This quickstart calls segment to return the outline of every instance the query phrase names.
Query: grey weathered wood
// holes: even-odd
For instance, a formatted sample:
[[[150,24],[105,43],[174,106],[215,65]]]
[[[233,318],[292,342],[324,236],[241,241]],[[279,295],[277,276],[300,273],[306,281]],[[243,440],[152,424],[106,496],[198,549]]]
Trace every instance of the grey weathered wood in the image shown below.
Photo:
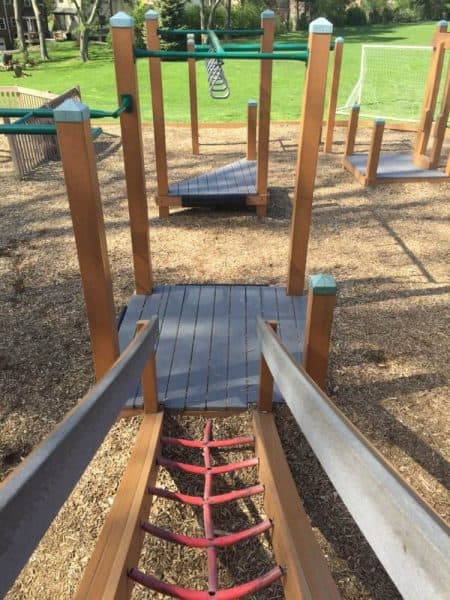
[[[302,362],[303,358],[304,339],[305,331],[306,318],[307,302],[307,294],[302,296],[292,296],[292,303],[295,317],[299,340],[299,347],[300,357],[299,362]]]
[[[411,153],[392,153],[382,152],[380,155],[377,172],[377,177],[381,179],[386,178],[397,178],[406,180],[411,177],[418,178],[444,178],[448,177],[443,171],[427,169],[420,169],[414,163],[413,158]],[[359,153],[345,157],[362,175],[366,175],[368,154]]]
[[[258,333],[265,360],[295,419],[332,483],[394,583],[406,600],[447,599],[450,588],[450,529],[383,458],[361,433],[313,382],[301,366],[296,363],[270,328],[259,318],[258,323]]]
[[[134,294],[130,299],[122,322],[118,333],[120,353],[122,352],[134,337],[136,330],[136,323],[141,317],[142,310],[146,300],[146,295],[138,295]]]
[[[228,359],[229,306],[230,298],[230,290],[229,286],[217,286],[215,291],[214,310],[210,356],[208,374],[207,408],[212,410],[226,407]]]
[[[219,168],[208,173],[184,180],[169,187],[169,195],[180,196],[198,195],[211,196],[223,196],[239,194],[256,194],[256,162],[243,159]]]
[[[279,331],[280,336],[288,350],[294,357],[298,361],[300,361],[300,344],[299,333],[295,316],[292,296],[287,296],[285,288],[275,288],[276,297],[278,309]]]
[[[154,318],[131,343],[110,370],[64,419],[56,428],[0,486],[0,598],[6,593],[76,484],[118,416],[130,387],[130,383],[139,377],[149,357],[153,351],[158,332],[158,321]]]
[[[173,362],[168,383],[165,407],[175,409],[180,409],[185,407],[185,399],[187,395],[187,390],[192,353],[195,327],[199,301],[200,290],[200,286],[187,286],[183,304],[173,357]]]
[[[200,291],[197,321],[193,346],[193,351],[187,395],[187,406],[190,408],[198,408],[202,409],[206,408],[208,369],[211,345],[213,316],[214,308],[215,286],[202,286]]]
[[[261,315],[261,291],[259,286],[246,286],[246,330],[247,352],[247,401],[252,404],[256,403],[258,395],[259,377],[259,366],[260,362],[259,347],[256,331],[256,318]]]
[[[228,358],[227,389],[227,408],[247,408],[247,403],[246,351],[246,340],[245,336],[246,328],[246,321],[245,317],[246,305],[245,286],[231,286],[230,291],[229,339]]]

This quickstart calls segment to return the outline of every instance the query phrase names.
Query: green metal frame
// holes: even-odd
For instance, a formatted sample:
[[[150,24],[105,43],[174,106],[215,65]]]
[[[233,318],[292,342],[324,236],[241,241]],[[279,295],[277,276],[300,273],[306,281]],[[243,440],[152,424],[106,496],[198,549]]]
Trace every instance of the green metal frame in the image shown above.
[[[158,34],[162,36],[167,36],[171,35],[184,36],[188,34],[201,35],[207,35],[210,31],[214,31],[215,34],[219,36],[234,36],[238,37],[241,36],[246,37],[255,36],[261,36],[263,33],[263,29],[222,29],[218,30],[198,29],[178,29],[174,30],[166,29],[158,29]]]
[[[275,52],[271,53],[255,52],[235,52],[229,53],[223,50],[219,52],[204,52],[200,53],[184,51],[175,51],[149,50],[138,48],[134,48],[134,56],[136,59],[143,58],[190,59],[188,58],[201,59],[209,58],[222,59],[247,60],[292,60],[296,61],[307,62],[308,58],[308,51],[291,53],[287,52]]]

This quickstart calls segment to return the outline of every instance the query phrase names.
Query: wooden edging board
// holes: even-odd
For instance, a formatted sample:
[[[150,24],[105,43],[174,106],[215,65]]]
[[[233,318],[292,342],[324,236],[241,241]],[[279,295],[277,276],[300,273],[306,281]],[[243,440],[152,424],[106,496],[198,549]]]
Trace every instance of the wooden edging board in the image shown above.
[[[255,440],[255,451],[259,461],[259,478],[265,489],[264,500],[265,512],[273,523],[272,543],[277,562],[286,570],[283,578],[284,592],[287,600],[332,600],[340,597],[324,557],[315,538],[308,518],[304,510],[283,451],[272,414],[256,412],[253,415],[253,425]]]
[[[304,370],[292,357],[268,325],[260,317],[257,322],[257,330],[262,352],[282,396],[320,463],[355,521],[399,591],[405,599],[421,600],[425,598],[446,599],[450,588],[450,528],[414,490],[317,386]]]
[[[142,332],[135,337],[124,352],[108,372],[90,392],[68,414],[56,428],[0,486],[0,597],[4,596],[73,489],[114,423],[130,391],[130,386],[136,382],[154,348],[158,333],[158,318],[152,318]]]

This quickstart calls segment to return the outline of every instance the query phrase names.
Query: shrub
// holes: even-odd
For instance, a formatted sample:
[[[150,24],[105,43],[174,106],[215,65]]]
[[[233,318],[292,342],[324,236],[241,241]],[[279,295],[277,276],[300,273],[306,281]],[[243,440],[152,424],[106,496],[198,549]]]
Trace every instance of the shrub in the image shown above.
[[[248,2],[241,6],[237,5],[232,6],[231,18],[232,22],[232,27],[235,29],[255,29],[260,27],[261,16],[261,11],[260,7],[252,3]]]
[[[367,18],[366,13],[361,7],[357,6],[353,6],[348,8],[346,12],[346,21],[348,25],[353,26],[367,25]]]
[[[382,16],[382,22],[385,23],[389,23],[393,21],[394,13],[393,9],[388,6],[383,7]]]
[[[415,9],[409,8],[397,8],[394,12],[393,18],[393,22],[404,23],[417,22],[421,20],[421,17]]]

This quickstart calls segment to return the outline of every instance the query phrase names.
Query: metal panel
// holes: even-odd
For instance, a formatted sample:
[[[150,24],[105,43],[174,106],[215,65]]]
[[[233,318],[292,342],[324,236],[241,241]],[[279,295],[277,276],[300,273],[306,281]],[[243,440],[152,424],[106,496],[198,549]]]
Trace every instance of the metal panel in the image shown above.
[[[152,353],[158,333],[158,324],[155,318],[131,343],[127,349],[102,379],[65,418],[43,443],[39,445],[0,487],[0,598],[4,595],[22,568],[79,479],[118,416],[132,382],[138,378],[148,358]]]
[[[258,323],[258,333],[266,361],[295,419],[325,471],[353,517],[399,591],[406,600],[447,599],[450,588],[450,529],[383,458],[380,454],[331,401],[327,398],[289,354],[269,327],[259,318]]]

